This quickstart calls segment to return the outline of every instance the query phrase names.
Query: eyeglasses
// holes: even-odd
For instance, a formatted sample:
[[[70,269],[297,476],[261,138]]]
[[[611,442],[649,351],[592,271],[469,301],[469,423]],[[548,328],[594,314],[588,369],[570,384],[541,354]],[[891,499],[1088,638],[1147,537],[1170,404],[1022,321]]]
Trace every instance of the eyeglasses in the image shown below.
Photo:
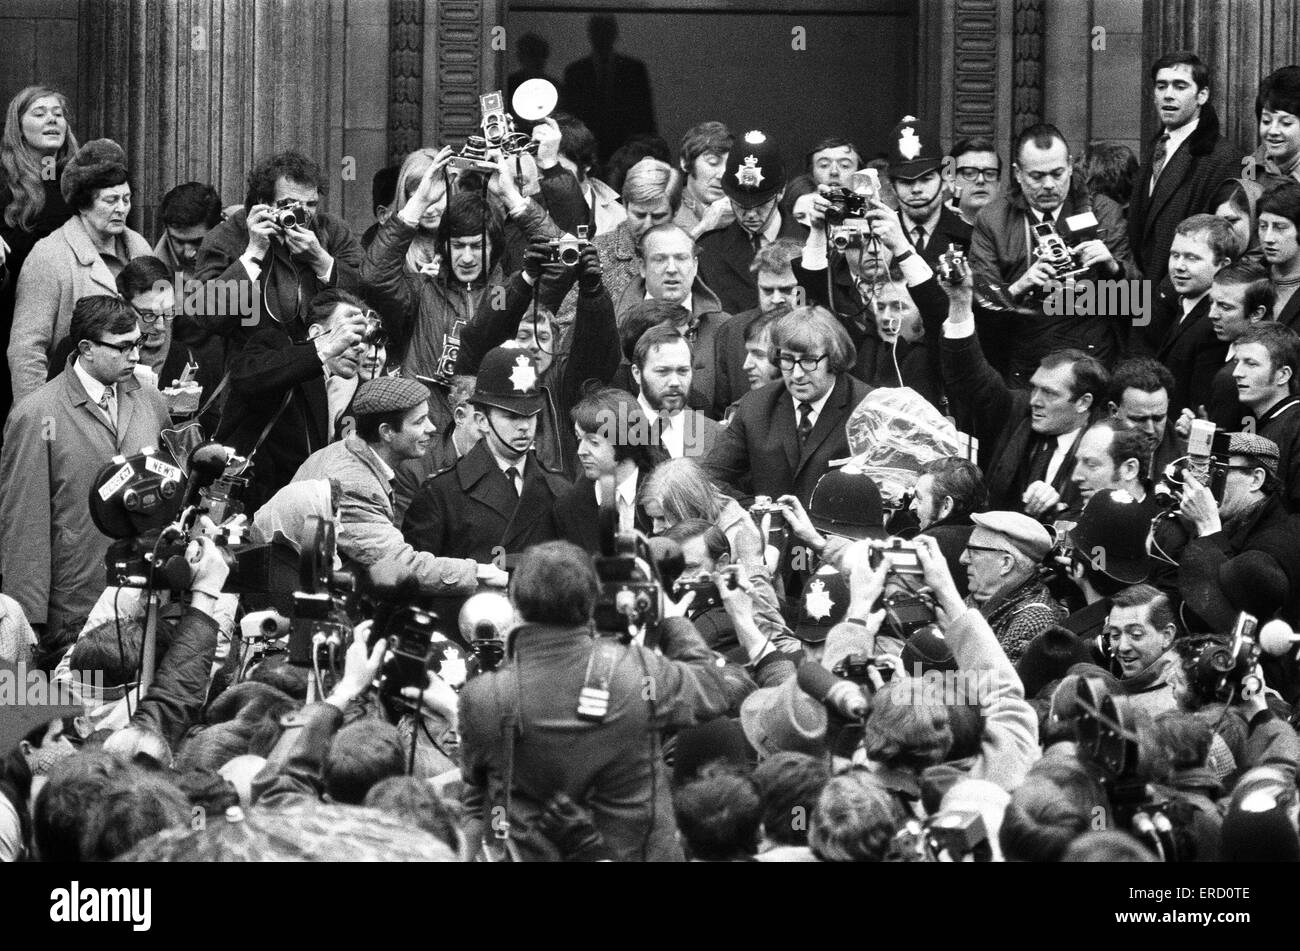
[[[1001,554],[1011,554],[1007,550],[995,547],[983,546],[968,544],[965,548],[966,551],[971,552],[979,551],[990,552]]]
[[[138,337],[130,341],[126,341],[118,343],[112,343],[100,340],[92,340],[91,342],[114,350],[124,355],[140,348],[142,344],[141,339]]]
[[[141,309],[132,305],[131,308],[134,312],[140,321],[146,324],[155,324],[159,322],[169,322],[174,320],[175,316],[174,312],[158,312]]]
[[[798,358],[788,354],[780,354],[777,359],[780,370],[789,371],[793,370],[796,364],[805,372],[810,373],[816,370],[823,360],[828,360],[829,354],[824,354],[818,357],[804,357]]]
[[[1255,470],[1264,468],[1263,466],[1237,465],[1226,464],[1212,461],[1210,464],[1213,469],[1220,471],[1229,471],[1254,472]]]
[[[997,181],[1000,177],[1000,169],[991,169],[968,166],[961,166],[956,169],[956,173],[964,182],[973,183],[977,181],[986,182]]]

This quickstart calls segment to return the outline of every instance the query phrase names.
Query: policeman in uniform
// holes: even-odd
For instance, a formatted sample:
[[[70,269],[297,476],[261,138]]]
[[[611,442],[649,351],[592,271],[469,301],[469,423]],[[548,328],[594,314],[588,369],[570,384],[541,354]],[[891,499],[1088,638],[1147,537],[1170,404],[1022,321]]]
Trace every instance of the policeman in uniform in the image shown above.
[[[560,538],[553,514],[554,500],[569,487],[562,474],[546,468],[540,461],[533,444],[544,400],[538,388],[535,361],[527,351],[513,347],[496,347],[483,360],[470,401],[486,435],[456,463],[433,474],[420,486],[406,514],[402,532],[414,548],[444,557],[472,558],[481,564],[494,564],[508,570],[518,554],[531,545]],[[435,607],[452,637],[463,598]]]
[[[935,267],[940,257],[951,245],[964,252],[969,249],[972,228],[947,206],[942,170],[945,157],[941,149],[937,130],[927,123],[906,115],[894,130],[888,175],[899,202],[899,215],[903,230],[917,252],[931,267]]]
[[[718,297],[724,312],[734,315],[758,307],[757,282],[750,266],[758,249],[783,238],[793,239],[802,244],[808,231],[792,217],[782,213],[779,204],[784,194],[786,171],[775,141],[768,134],[756,130],[746,133],[729,154],[721,187],[731,202],[735,220],[727,227],[707,233],[699,238],[699,276]]]

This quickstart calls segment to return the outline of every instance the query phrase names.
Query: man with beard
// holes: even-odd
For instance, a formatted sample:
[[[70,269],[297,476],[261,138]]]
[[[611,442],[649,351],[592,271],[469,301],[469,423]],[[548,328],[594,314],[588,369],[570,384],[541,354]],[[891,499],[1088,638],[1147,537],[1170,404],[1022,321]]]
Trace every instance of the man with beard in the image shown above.
[[[691,351],[686,338],[672,326],[662,324],[651,328],[642,335],[634,350],[631,374],[639,389],[637,400],[647,419],[657,432],[657,442],[672,458],[708,456],[722,427],[699,410],[687,408],[686,401],[692,381]]]
[[[945,189],[941,170],[943,162],[937,130],[907,115],[895,130],[889,173],[890,182],[898,197],[900,218],[905,233],[918,254],[933,267],[950,245],[965,252],[970,246],[971,226],[944,205]]]
[[[759,305],[758,291],[751,265],[758,251],[782,238],[804,239],[805,231],[792,217],[780,211],[779,204],[784,193],[785,168],[775,141],[763,132],[755,130],[745,134],[728,155],[722,186],[731,203],[735,220],[725,227],[700,236],[700,277],[717,296],[723,310],[730,314],[751,310]]]
[[[975,464],[958,456],[935,459],[921,467],[909,509],[916,517],[920,533],[935,537],[948,564],[961,597],[968,595],[966,572],[957,569],[973,528],[972,514],[982,510],[987,503],[988,493],[982,474]]]

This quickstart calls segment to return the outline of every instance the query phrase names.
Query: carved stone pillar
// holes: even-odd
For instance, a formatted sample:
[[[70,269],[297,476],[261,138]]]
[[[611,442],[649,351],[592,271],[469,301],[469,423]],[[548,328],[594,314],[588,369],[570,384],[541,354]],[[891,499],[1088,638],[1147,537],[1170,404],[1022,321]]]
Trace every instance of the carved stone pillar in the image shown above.
[[[1028,127],[1043,120],[1043,42],[1044,20],[1043,0],[1014,0],[1013,92],[1011,134],[1016,135]]]
[[[997,133],[998,77],[998,0],[955,0],[953,22],[952,135],[953,139],[977,136],[995,138]]]
[[[425,144],[461,145],[467,135],[474,133],[480,126],[479,94],[503,87],[505,76],[502,67],[506,46],[505,16],[506,0],[425,0],[425,50],[432,53],[432,63],[426,54],[424,70],[424,111]]]
[[[79,65],[79,136],[84,140],[105,135],[118,141],[126,150],[138,200],[132,212],[131,225],[149,236],[158,232],[157,204],[168,189],[188,179],[213,183],[228,203],[244,202],[247,171],[258,157],[276,150],[296,148],[328,167],[338,161],[329,155],[329,133],[333,112],[331,72],[335,64],[332,8],[342,0],[82,0],[80,8]],[[331,188],[323,209],[338,210],[340,189]]]
[[[422,145],[423,119],[422,113],[424,57],[424,0],[390,0],[390,18],[388,159],[391,164],[400,163],[404,156]]]

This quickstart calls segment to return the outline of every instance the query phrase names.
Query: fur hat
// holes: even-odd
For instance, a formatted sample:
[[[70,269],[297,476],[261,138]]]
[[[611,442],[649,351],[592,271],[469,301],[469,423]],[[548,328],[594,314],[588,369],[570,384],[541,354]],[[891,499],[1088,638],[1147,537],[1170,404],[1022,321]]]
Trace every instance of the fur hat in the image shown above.
[[[71,203],[73,196],[88,180],[105,173],[120,168],[123,174],[127,173],[127,157],[120,145],[111,139],[97,139],[84,144],[67,163],[64,169],[60,186],[64,200]]]

